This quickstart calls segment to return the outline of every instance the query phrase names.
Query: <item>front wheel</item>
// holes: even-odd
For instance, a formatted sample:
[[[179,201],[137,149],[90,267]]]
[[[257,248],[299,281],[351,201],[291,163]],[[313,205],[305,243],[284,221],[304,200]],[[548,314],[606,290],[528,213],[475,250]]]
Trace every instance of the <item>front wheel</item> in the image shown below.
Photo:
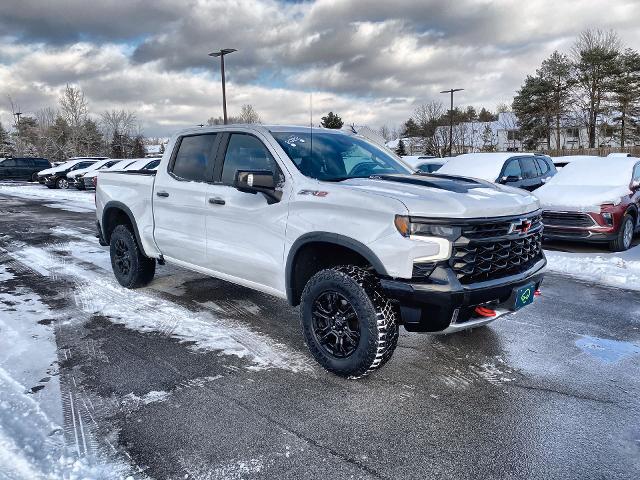
[[[31,177],[31,182],[38,182],[38,176],[37,172],[35,173],[33,173]]]
[[[118,282],[123,286],[127,288],[137,288],[145,286],[150,283],[154,276],[156,263],[154,258],[145,257],[138,245],[135,237],[131,230],[125,225],[118,225],[111,234],[110,243],[110,255],[113,272]]]
[[[616,237],[609,245],[610,250],[615,251],[626,251],[631,247],[635,230],[635,222],[633,217],[628,213],[623,216],[621,224]]]
[[[391,356],[396,346],[398,338],[398,322],[397,309],[384,294],[376,276],[363,268],[352,266],[343,266],[319,271],[308,282],[303,291],[301,302],[301,322],[306,343],[312,355],[327,370],[340,376],[355,378],[364,376],[381,367]]]
[[[67,189],[69,185],[68,181],[66,178],[62,177],[56,181],[56,187],[60,189]]]

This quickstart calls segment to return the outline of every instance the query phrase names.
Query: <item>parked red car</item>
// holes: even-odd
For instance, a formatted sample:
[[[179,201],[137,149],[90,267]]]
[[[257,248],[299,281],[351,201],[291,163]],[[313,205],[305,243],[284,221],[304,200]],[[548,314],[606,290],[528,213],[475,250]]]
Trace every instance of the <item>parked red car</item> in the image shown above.
[[[604,157],[569,163],[555,176],[535,192],[543,207],[544,239],[598,242],[608,243],[610,249],[614,251],[628,250],[631,246],[634,236],[640,228],[640,158]]]

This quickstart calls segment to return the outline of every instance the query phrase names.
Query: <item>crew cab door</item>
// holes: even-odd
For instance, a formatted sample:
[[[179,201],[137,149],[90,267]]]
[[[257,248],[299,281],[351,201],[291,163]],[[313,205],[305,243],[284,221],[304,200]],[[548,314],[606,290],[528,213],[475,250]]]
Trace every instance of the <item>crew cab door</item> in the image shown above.
[[[513,187],[522,188],[523,178],[522,170],[519,162],[517,158],[512,158],[506,161],[500,176],[498,180],[499,183]]]
[[[152,200],[154,223],[154,239],[163,256],[194,265],[202,266],[205,261],[206,251],[206,217],[209,211],[207,200],[207,194],[213,166],[213,161],[218,143],[218,137],[215,132],[183,136],[177,139],[169,162],[157,171],[154,183]]]
[[[288,191],[283,170],[274,158],[274,154],[265,143],[266,139],[245,132],[230,132],[225,134],[221,144],[214,174],[214,182],[210,185],[207,196],[207,264],[210,269],[238,279],[284,292],[284,273],[283,261],[286,223],[288,212]],[[270,171],[283,191],[281,200],[270,199],[262,193],[251,193],[240,191],[234,187],[237,171]]]

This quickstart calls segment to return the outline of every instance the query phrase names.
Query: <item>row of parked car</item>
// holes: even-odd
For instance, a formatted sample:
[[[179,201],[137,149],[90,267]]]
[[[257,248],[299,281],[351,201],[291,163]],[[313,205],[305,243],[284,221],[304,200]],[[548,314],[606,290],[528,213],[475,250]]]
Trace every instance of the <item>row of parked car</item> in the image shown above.
[[[73,187],[79,190],[95,189],[95,182],[99,171],[114,170],[120,171],[127,170],[154,170],[159,164],[160,159],[156,158],[124,159],[113,159],[102,157],[77,157],[38,172],[32,179],[52,189],[65,189]]]
[[[582,156],[551,157],[533,153],[471,153],[449,158],[436,158],[428,156],[404,156],[404,161],[421,173],[473,177],[491,182],[535,192],[543,208],[544,236],[546,240],[562,240],[606,243],[612,251],[626,250],[632,246],[634,236],[640,229],[640,159],[621,154],[612,154],[608,157]],[[77,157],[53,166],[44,158],[18,158],[0,159],[0,179],[24,179],[39,182],[49,188],[61,188],[94,189],[98,171],[115,170],[155,170],[160,162],[160,158],[126,159],[113,159],[102,157]]]
[[[633,243],[633,237],[640,229],[640,158],[634,158],[626,154],[612,154],[607,157],[587,156],[568,156],[552,158],[546,155],[530,153],[471,153],[443,159],[426,156],[409,156],[403,158],[420,172],[473,177],[500,184],[532,191],[539,200],[543,209],[544,239],[605,243],[614,251],[628,250]]]

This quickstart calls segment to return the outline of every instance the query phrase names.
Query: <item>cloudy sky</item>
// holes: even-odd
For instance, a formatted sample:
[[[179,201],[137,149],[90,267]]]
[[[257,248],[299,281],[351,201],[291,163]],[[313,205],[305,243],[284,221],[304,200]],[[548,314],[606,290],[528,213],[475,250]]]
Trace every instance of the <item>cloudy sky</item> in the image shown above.
[[[323,0],[298,2],[269,0],[56,0],[1,0],[0,5],[0,121],[6,126],[12,122],[8,94],[27,115],[54,104],[67,82],[83,89],[94,115],[108,108],[135,110],[146,134],[157,137],[221,114],[219,67],[206,53],[223,47],[239,49],[226,60],[228,104],[231,115],[247,102],[253,104],[266,123],[308,123],[309,113],[309,92],[313,92],[315,117],[333,109],[349,123],[393,126],[407,119],[416,105],[434,99],[447,100],[437,92],[450,87],[466,88],[456,97],[459,104],[491,107],[510,100],[526,74],[531,72],[555,49],[567,52],[579,31],[588,28],[615,29],[626,45],[640,50],[640,0]]]

